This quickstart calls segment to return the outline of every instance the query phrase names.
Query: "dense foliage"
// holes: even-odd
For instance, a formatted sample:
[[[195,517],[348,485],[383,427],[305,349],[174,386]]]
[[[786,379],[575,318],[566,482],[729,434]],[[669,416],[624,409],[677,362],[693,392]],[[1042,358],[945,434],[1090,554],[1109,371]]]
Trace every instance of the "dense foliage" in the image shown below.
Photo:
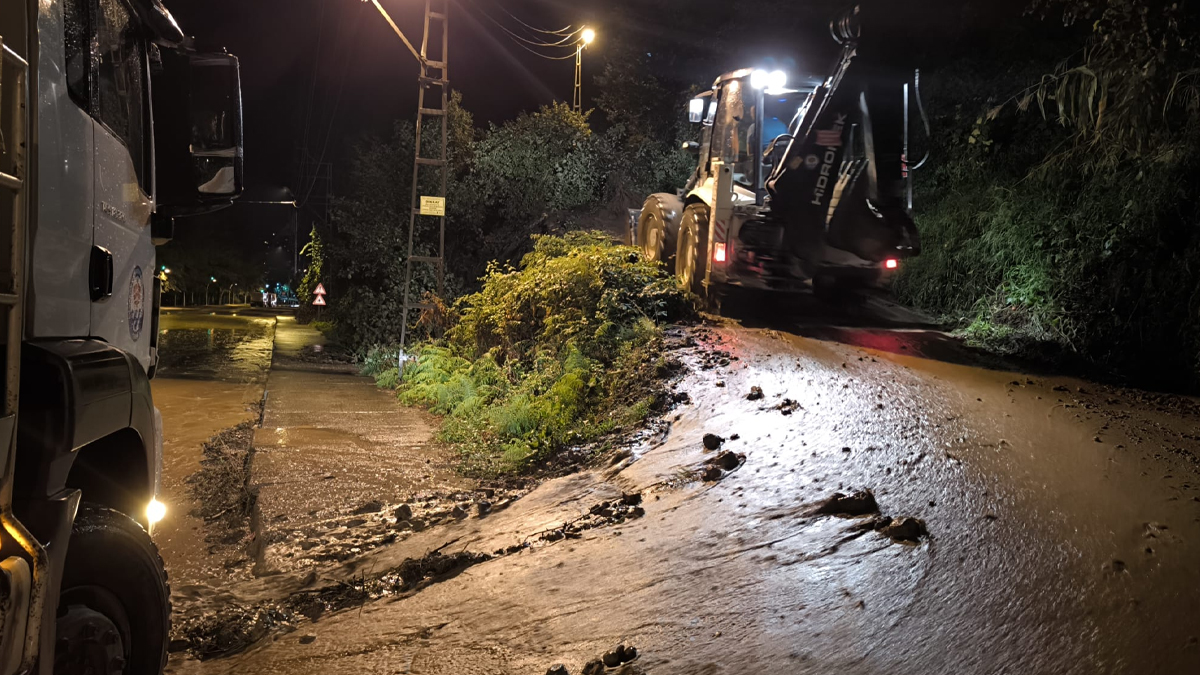
[[[969,337],[989,346],[1025,354],[1066,351],[1143,382],[1177,386],[1195,385],[1200,375],[1200,189],[1194,177],[1200,166],[1200,141],[1193,106],[1173,107],[1197,60],[1171,38],[1178,23],[1158,20],[1173,11],[1172,4],[1118,0],[1093,2],[1036,2],[1040,9],[1066,9],[1066,20],[1086,19],[1093,33],[1080,41],[1088,47],[1057,66],[1043,58],[1019,63],[975,60],[941,67],[929,74],[929,104],[936,130],[933,168],[919,177],[918,217],[926,250],[911,263],[897,288],[900,297],[959,321]]]
[[[492,260],[515,260],[528,246],[531,235],[548,229],[547,220],[568,220],[573,216],[611,203],[622,210],[640,202],[648,192],[681,186],[694,161],[678,148],[673,130],[660,140],[628,133],[626,125],[615,126],[603,134],[594,133],[588,123],[589,113],[577,113],[561,102],[477,132],[457,93],[451,102],[449,153],[452,167],[447,190],[446,244],[448,261],[446,299],[474,287]],[[389,138],[367,138],[358,145],[351,169],[352,194],[336,201],[329,232],[314,232],[312,241],[321,247],[323,280],[331,295],[331,314],[337,323],[337,337],[357,350],[398,341],[402,311],[414,132],[410,122],[398,122]],[[416,236],[417,255],[436,254],[437,222],[425,217]],[[416,296],[437,290],[432,265],[416,264],[414,270]],[[426,139],[423,157],[438,154]],[[624,222],[620,215],[609,219],[614,230]],[[432,179],[436,172],[426,171],[421,176]],[[408,319],[417,330],[415,313]],[[422,186],[425,194],[437,186]]]
[[[579,232],[560,237],[538,237],[533,251],[524,257],[519,268],[493,266],[483,279],[480,291],[460,298],[454,309],[454,322],[444,339],[421,346],[398,383],[402,401],[424,405],[446,417],[442,437],[461,449],[470,469],[485,474],[523,469],[569,445],[586,442],[623,425],[641,420],[651,409],[656,362],[661,358],[661,325],[689,311],[685,296],[657,264],[645,262],[636,249],[616,245],[602,232]],[[376,350],[369,365],[382,385],[397,384],[398,370],[384,350]]]

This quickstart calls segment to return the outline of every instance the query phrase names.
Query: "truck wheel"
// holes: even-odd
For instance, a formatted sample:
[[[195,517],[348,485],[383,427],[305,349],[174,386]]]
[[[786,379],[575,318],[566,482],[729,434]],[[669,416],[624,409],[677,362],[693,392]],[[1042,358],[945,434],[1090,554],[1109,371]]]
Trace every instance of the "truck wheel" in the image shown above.
[[[675,276],[682,287],[693,292],[703,300],[706,296],[704,285],[707,257],[707,239],[709,227],[709,215],[707,206],[703,204],[692,204],[685,208],[680,225],[677,239]]]
[[[169,589],[164,565],[155,545],[145,530],[136,522],[122,513],[90,504],[80,506],[68,547],[57,617],[54,675],[159,675],[166,664],[170,625]]]
[[[644,256],[648,261],[662,262],[667,266],[668,272],[674,273],[675,249],[669,238],[666,215],[662,206],[657,199],[649,198],[644,206],[638,223],[638,241]]]

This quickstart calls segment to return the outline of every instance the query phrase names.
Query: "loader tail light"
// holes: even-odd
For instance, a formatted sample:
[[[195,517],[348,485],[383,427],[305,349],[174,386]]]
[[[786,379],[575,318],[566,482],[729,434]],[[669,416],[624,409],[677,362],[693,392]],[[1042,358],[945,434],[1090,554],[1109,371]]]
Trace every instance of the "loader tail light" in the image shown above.
[[[725,243],[715,243],[713,255],[714,262],[721,263],[725,263],[727,259],[727,247]]]
[[[898,269],[899,265],[899,260],[895,259],[887,259],[884,264],[885,268],[889,270],[893,270]]]

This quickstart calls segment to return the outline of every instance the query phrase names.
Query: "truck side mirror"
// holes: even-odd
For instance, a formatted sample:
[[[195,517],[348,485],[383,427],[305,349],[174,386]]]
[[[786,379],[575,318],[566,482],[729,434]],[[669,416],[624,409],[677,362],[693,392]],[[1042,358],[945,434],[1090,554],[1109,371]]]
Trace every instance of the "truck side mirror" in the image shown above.
[[[682,149],[686,151],[690,154],[694,156],[698,156],[701,148],[701,145],[698,143],[693,141],[689,141],[682,144]]]
[[[192,79],[190,116],[192,128],[191,150],[194,182],[202,198],[208,196],[231,198],[241,194],[243,187],[243,128],[239,62],[236,57],[226,54],[199,54],[191,56]]]
[[[187,216],[210,212],[229,205],[243,190],[243,128],[239,62],[237,58],[225,53],[201,53],[162,48],[152,73],[155,149],[155,196],[159,214],[165,216]]]

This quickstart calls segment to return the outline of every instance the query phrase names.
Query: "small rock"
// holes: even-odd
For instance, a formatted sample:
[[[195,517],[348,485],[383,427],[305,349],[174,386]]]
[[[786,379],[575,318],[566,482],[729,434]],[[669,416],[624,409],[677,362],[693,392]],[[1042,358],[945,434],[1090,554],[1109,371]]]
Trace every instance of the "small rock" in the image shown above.
[[[414,531],[421,531],[427,527],[425,521],[419,518],[411,518],[408,522],[411,527]]]
[[[624,644],[619,644],[615,647],[602,655],[602,661],[605,666],[612,667],[618,666],[622,663],[625,649]]]
[[[299,644],[311,644],[316,640],[316,636],[311,634],[307,634],[299,637]]]
[[[818,514],[856,516],[878,513],[878,506],[872,491],[868,489],[864,489],[849,495],[836,493],[827,499],[814,511]]]
[[[704,434],[703,441],[704,447],[709,450],[715,450],[721,446],[725,441],[723,437],[710,433]]]
[[[715,458],[715,464],[726,471],[731,471],[739,466],[743,458],[737,454],[729,451],[723,452]]]
[[[595,659],[585,664],[581,672],[584,675],[601,675],[605,671],[605,666],[602,660],[598,659]]]
[[[366,523],[368,521],[364,518],[353,518],[345,523],[347,528],[355,528],[360,526]]]
[[[491,512],[492,506],[492,502],[485,500],[481,500],[476,506],[478,516],[482,517],[486,515]]]
[[[721,388],[725,388],[726,384],[723,380],[721,381],[717,381],[715,384],[716,387]]]
[[[546,671],[546,675],[569,675],[569,672],[565,665],[561,664],[554,664]]]
[[[735,433],[730,436],[729,440],[734,441],[735,441],[740,439],[740,435],[736,433]]]
[[[881,533],[896,541],[915,542],[919,541],[920,537],[928,534],[925,524],[922,520],[911,517],[902,517],[894,519],[880,530]]]
[[[623,493],[621,499],[621,504],[632,506],[638,506],[642,501],[642,493]]]
[[[186,639],[172,639],[168,645],[168,652],[172,653],[176,653],[184,651],[190,647],[190,641]]]
[[[466,510],[460,505],[455,505],[450,514],[456,519],[461,519],[466,518],[468,514]]]
[[[381,512],[385,506],[381,502],[373,500],[363,504],[354,510],[353,514],[358,515]]]
[[[306,540],[299,543],[301,549],[306,551],[311,549],[317,546],[317,542],[313,540]]]
[[[754,401],[762,399],[764,396],[763,392],[761,388],[757,386],[752,386],[749,393],[746,397],[747,400]]]
[[[671,396],[672,402],[678,404],[684,404],[690,402],[690,395],[686,392],[674,392]]]
[[[495,497],[495,490],[491,488],[482,488],[476,491],[481,493],[486,499],[490,500]]]
[[[634,646],[630,645],[625,645],[624,652],[622,658],[622,662],[625,663],[629,662],[637,658],[638,654],[638,650]]]
[[[721,470],[718,466],[710,465],[706,465],[701,473],[702,480],[706,482],[713,482],[719,480],[723,475]]]
[[[395,509],[394,514],[397,521],[406,521],[412,519],[412,508],[407,504],[402,504]]]

